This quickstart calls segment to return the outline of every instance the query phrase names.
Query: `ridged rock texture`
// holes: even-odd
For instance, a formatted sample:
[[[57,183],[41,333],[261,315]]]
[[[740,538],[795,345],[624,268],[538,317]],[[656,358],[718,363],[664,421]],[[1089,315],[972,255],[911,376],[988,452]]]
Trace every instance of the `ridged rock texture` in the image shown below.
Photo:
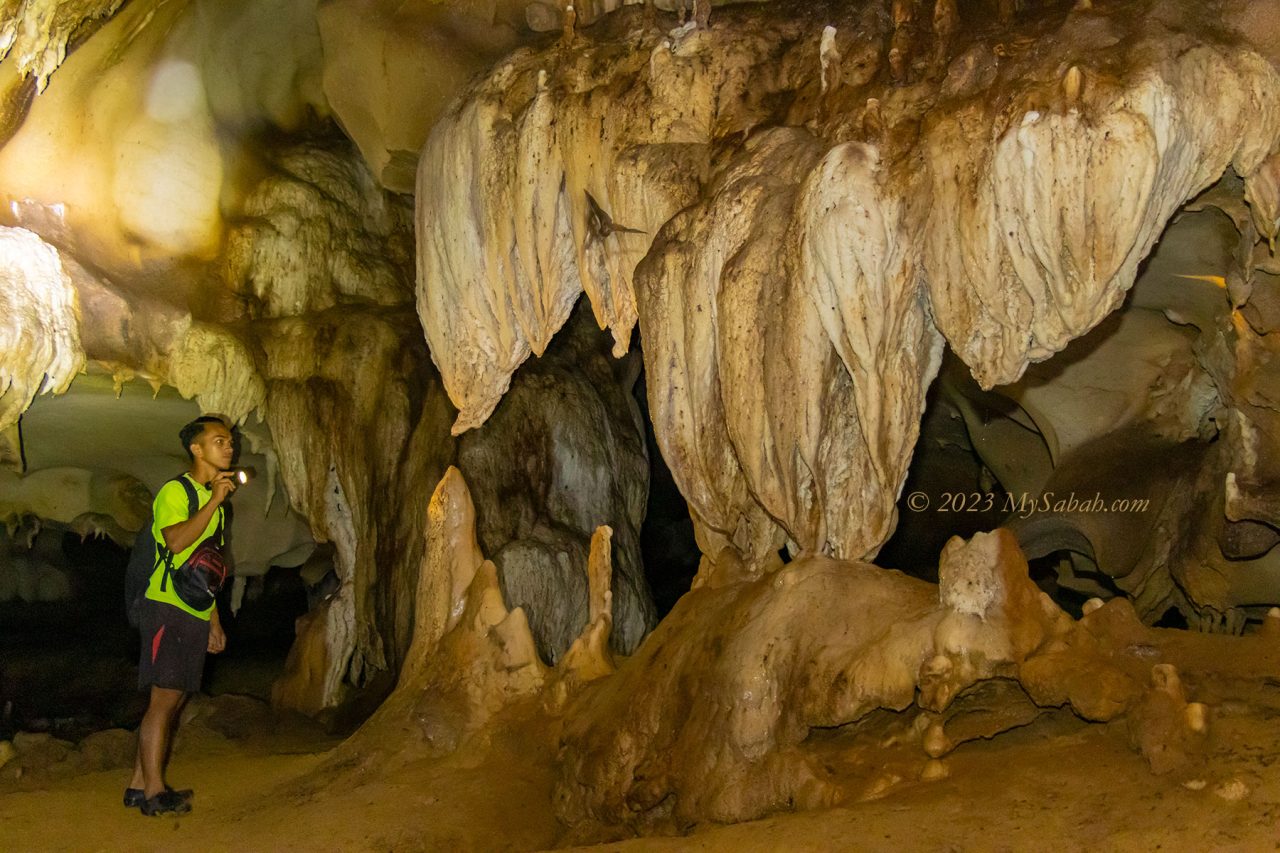
[[[77,296],[56,249],[31,232],[21,229],[0,227],[0,318],[0,351],[4,354],[0,364],[0,432],[11,428],[38,393],[65,391],[85,361],[79,334],[79,309]]]
[[[459,410],[455,433],[483,424],[522,362],[543,350],[581,291],[623,353],[638,322],[642,334],[654,431],[695,518],[701,549],[713,562],[726,544],[743,554],[748,575],[772,563],[777,548],[852,559],[872,557],[894,527],[894,511],[944,337],[984,387],[1015,381],[1030,363],[1050,357],[1117,307],[1155,241],[1180,205],[1233,168],[1265,200],[1264,166],[1280,139],[1280,74],[1266,58],[1235,41],[1214,41],[1212,26],[1183,4],[1159,2],[1057,9],[991,33],[940,13],[929,28],[912,22],[912,3],[860,6],[813,4],[724,9],[672,31],[648,24],[637,9],[613,15],[589,29],[568,28],[552,47],[514,53],[442,115],[423,150],[417,184],[419,315],[446,389]]]

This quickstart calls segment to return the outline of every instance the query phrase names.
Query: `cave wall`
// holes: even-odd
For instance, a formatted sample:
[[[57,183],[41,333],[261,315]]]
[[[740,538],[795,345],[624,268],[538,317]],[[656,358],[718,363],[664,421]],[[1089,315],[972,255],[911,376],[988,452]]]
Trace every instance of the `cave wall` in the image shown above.
[[[453,462],[472,479],[480,535],[504,594],[527,613],[543,658],[559,660],[590,615],[589,592],[578,569],[597,525],[613,526],[613,644],[630,652],[654,621],[636,544],[646,484],[643,430],[629,395],[638,367],[630,349],[638,328],[655,439],[693,515],[707,585],[755,577],[780,566],[779,552],[869,560],[892,533],[926,398],[947,344],[984,389],[1012,383],[1097,325],[1121,303],[1160,234],[1180,206],[1231,172],[1230,217],[1240,235],[1229,337],[1207,350],[1213,381],[1238,414],[1224,429],[1243,460],[1229,471],[1222,511],[1233,521],[1274,522],[1267,394],[1280,155],[1280,76],[1264,4],[1234,1],[1215,13],[1177,0],[1066,4],[766,3],[671,12],[678,4],[587,3],[570,17],[544,3],[272,3],[9,4],[0,43],[4,111],[0,152],[0,338],[0,458],[15,459],[14,423],[37,393],[62,391],[80,367],[173,388],[205,409],[267,424],[290,505],[333,550],[340,591],[309,618],[280,697],[313,711],[400,668],[410,646],[428,494]],[[590,325],[612,338],[606,357]]]

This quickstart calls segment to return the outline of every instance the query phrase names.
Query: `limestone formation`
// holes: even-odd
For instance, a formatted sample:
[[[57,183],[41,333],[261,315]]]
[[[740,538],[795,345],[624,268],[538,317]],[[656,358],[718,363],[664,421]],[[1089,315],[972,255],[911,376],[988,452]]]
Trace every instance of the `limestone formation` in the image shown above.
[[[603,0],[331,0],[63,2],[0,0],[0,516],[15,540],[0,567],[0,599],[43,600],[76,593],[71,579],[27,551],[40,529],[127,538],[180,448],[131,468],[54,457],[40,407],[87,368],[97,410],[152,389],[164,414],[213,409],[241,425],[266,474],[237,507],[237,533],[276,545],[242,557],[247,570],[302,561],[318,542],[328,591],[300,621],[275,705],[340,720],[345,704],[390,697],[324,771],[393,744],[403,760],[475,748],[512,719],[535,720],[558,742],[554,811],[575,832],[670,829],[890,796],[900,786],[944,779],[961,763],[956,747],[1049,717],[1111,722],[1155,773],[1180,773],[1206,761],[1226,682],[1276,678],[1272,606],[1280,602],[1280,389],[1273,366],[1280,326],[1280,57],[1274,11],[1263,0],[994,3],[980,20],[970,4],[905,0],[739,3]],[[870,564],[900,524],[899,495],[930,442],[948,446],[983,492],[1144,499],[1149,512],[1104,512],[1057,505],[943,549],[936,585]],[[688,506],[702,564],[693,587],[658,627],[640,550],[652,438]],[[1077,622],[1031,582],[1026,556],[1057,560],[1043,586],[1096,595]],[[1203,631],[1258,636],[1210,637],[1146,628],[1175,609]],[[631,396],[643,371],[647,413]],[[1213,780],[1224,798],[1250,789]]]
[[[12,529],[22,517],[28,516],[72,526],[87,516],[96,516],[108,522],[102,530],[122,545],[130,545],[134,533],[141,528],[150,511],[151,493],[145,485],[132,476],[109,470],[91,470],[83,468],[46,468],[21,476],[5,471],[0,473],[0,521]]]
[[[649,464],[639,412],[631,395],[638,358],[614,363],[586,311],[580,311],[546,355],[523,370],[490,422],[459,440],[457,464],[466,475],[478,509],[478,537],[483,548],[496,565],[506,602],[525,611],[544,660],[554,664],[589,622],[589,589],[582,571],[595,530],[604,524],[615,531],[612,543],[613,639],[618,652],[631,653],[656,620],[639,546],[649,480]],[[513,454],[523,461],[513,466]]]
[[[403,728],[405,735],[437,752],[451,752],[508,704],[537,695],[548,674],[539,658],[523,610],[505,608],[494,565],[483,558],[475,540],[475,509],[460,471],[451,467],[437,486],[427,510],[423,561],[419,575],[412,641],[396,688],[365,727],[365,736],[372,740],[389,727]],[[360,734],[343,749],[359,749]]]
[[[1010,382],[1090,329],[1119,304],[1147,253],[1177,208],[1231,167],[1241,174],[1257,173],[1280,133],[1277,70],[1251,49],[1128,28],[1119,16],[1105,20],[1105,39],[1135,38],[1146,46],[1123,71],[1097,86],[1079,57],[1104,36],[1095,25],[1067,16],[1041,51],[1019,51],[936,108],[920,88],[907,90],[873,125],[902,128],[887,139],[859,139],[848,116],[883,90],[871,77],[813,112],[805,93],[829,80],[817,62],[799,65],[783,80],[771,71],[793,53],[812,50],[824,28],[805,19],[743,11],[717,18],[717,37],[693,28],[623,40],[604,27],[590,34],[591,48],[516,53],[466,92],[435,128],[422,154],[417,197],[419,228],[418,308],[434,360],[460,413],[455,432],[487,419],[520,363],[543,348],[581,289],[623,351],[637,321],[642,330],[658,438],[699,523],[702,550],[713,557],[728,542],[744,552],[751,572],[785,539],[802,551],[869,557],[887,537],[942,333],[984,387]],[[816,309],[823,336],[790,335],[789,375],[751,382],[736,362],[734,302],[776,306],[750,293],[768,280],[806,289],[813,308],[783,310],[788,323]],[[741,207],[741,174],[792,174],[800,195],[761,224]],[[769,461],[751,459],[761,445],[760,407],[732,397],[759,386],[774,400],[804,402],[771,429],[796,436],[766,447]],[[794,124],[807,123],[809,142],[795,142],[785,171],[765,97],[791,100]],[[885,20],[847,10],[821,10],[823,24],[850,19],[873,39]],[[587,199],[636,231],[596,234]],[[830,388],[815,395],[808,384],[826,375],[831,346],[841,362]],[[842,450],[840,463],[813,465],[815,448],[828,441]],[[717,144],[733,152],[711,163],[703,158]],[[792,480],[761,467],[802,467]],[[696,194],[702,200],[673,217],[673,211]],[[607,65],[591,58],[605,48],[614,51]],[[984,47],[955,42],[956,56]],[[1064,81],[1052,64],[1070,59]],[[815,403],[823,416],[801,418]]]
[[[37,90],[44,90],[50,77],[66,58],[68,44],[79,28],[94,25],[116,12],[124,0],[85,0],[81,2],[63,2],[56,0],[6,0],[0,7],[0,61],[12,53],[19,77],[34,79]]]
[[[345,144],[312,144],[278,151],[272,158],[272,172],[252,189],[239,212],[224,255],[224,275],[227,285],[245,304],[244,314],[253,319],[296,316],[349,304],[393,306],[409,301],[404,283],[412,266],[408,206],[381,189],[366,166]]]
[[[79,332],[79,310],[77,294],[63,268],[57,250],[29,231],[11,228],[0,229],[0,324],[0,430],[9,430],[38,393],[65,391],[84,361]]]
[[[1007,532],[998,532],[964,544],[954,541],[943,558],[940,588],[866,565],[803,557],[772,578],[690,593],[618,674],[589,688],[567,711],[556,807],[566,821],[640,825],[668,819],[681,826],[695,820],[741,820],[795,803],[800,808],[840,802],[853,795],[805,749],[811,729],[855,724],[880,707],[902,712],[914,704],[936,716],[914,735],[932,758],[945,754],[956,739],[991,736],[959,724],[948,734],[942,721],[957,698],[978,682],[995,677],[1016,678],[1027,661],[1080,630],[1029,583],[1017,546]],[[1073,684],[1056,701],[1092,708],[1099,685]],[[1125,687],[1110,714],[1119,713],[1138,693]]]

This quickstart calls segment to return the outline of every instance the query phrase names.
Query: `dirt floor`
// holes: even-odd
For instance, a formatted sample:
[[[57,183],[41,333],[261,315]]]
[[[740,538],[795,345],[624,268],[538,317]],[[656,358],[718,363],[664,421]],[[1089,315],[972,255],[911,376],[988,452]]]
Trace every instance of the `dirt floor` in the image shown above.
[[[352,756],[303,722],[266,721],[264,710],[224,697],[206,701],[196,719],[186,724],[171,765],[170,782],[197,788],[194,813],[181,818],[146,818],[120,804],[127,769],[72,773],[69,761],[15,777],[16,760],[0,770],[0,822],[5,850],[341,850],[345,851],[536,850],[565,846],[582,837],[557,823],[552,814],[553,758],[546,732],[536,735],[534,719],[509,727],[480,744],[443,759],[414,758],[390,742]],[[1280,850],[1280,684],[1262,683],[1258,702],[1220,704],[1214,712],[1208,753],[1192,766],[1157,777],[1129,744],[1124,724],[1091,725],[1061,711],[1044,714],[1031,724],[992,739],[964,744],[944,760],[950,775],[932,783],[905,778],[907,765],[897,764],[887,778],[904,777],[877,799],[822,811],[782,814],[735,826],[699,826],[685,836],[635,839],[575,849],[751,851],[800,850]]]

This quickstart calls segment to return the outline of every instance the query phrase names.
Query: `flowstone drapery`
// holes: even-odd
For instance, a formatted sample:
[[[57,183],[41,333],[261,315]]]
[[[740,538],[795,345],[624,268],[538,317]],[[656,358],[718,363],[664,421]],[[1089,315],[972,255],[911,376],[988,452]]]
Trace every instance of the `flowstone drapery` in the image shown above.
[[[1268,217],[1265,163],[1280,138],[1280,73],[1257,52],[1210,36],[1192,9],[1168,1],[1134,18],[1081,6],[995,36],[936,23],[931,35],[872,6],[768,6],[717,11],[713,19],[666,31],[621,12],[546,49],[518,51],[466,91],[435,127],[421,155],[418,194],[418,312],[446,389],[460,410],[455,433],[486,420],[521,362],[544,347],[581,291],[624,352],[637,321],[643,334],[654,431],[698,523],[700,546],[711,560],[729,543],[745,555],[748,573],[769,565],[778,546],[851,558],[870,557],[887,537],[944,335],[984,387],[1010,382],[1090,329],[1119,304],[1159,234],[1179,206],[1230,168],[1246,178],[1260,218]],[[1099,62],[1097,51],[1123,41],[1124,60]],[[874,47],[885,39],[893,46],[886,60]],[[785,340],[761,347],[780,328]]]

